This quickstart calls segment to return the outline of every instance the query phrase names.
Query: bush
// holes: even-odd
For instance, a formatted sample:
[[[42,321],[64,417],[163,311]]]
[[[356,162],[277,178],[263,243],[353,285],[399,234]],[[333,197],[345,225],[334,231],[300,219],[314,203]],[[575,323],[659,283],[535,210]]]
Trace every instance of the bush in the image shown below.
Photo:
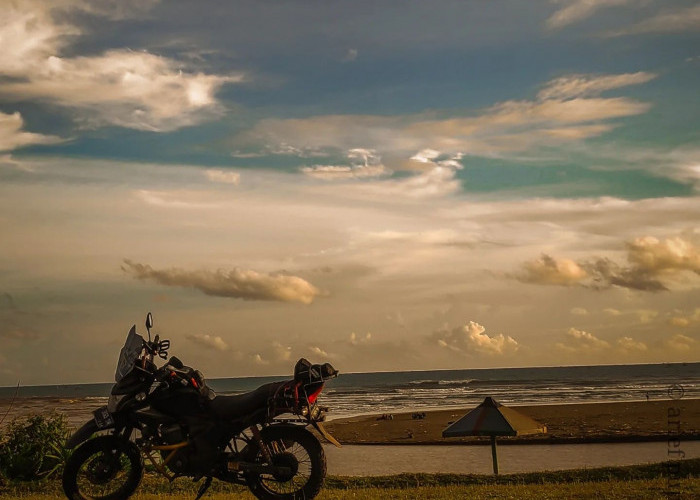
[[[64,445],[68,435],[67,425],[64,416],[56,413],[45,415],[31,415],[27,417],[14,419],[8,426],[4,434],[0,436],[0,473],[9,479],[29,481],[38,479],[62,472],[62,468],[67,458]]]

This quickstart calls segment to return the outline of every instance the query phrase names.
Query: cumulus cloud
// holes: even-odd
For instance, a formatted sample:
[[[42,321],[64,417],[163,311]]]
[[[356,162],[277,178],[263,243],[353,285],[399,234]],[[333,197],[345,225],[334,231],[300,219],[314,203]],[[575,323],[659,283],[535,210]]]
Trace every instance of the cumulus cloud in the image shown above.
[[[24,122],[19,112],[10,114],[6,114],[0,111],[0,152],[13,150],[25,146],[37,144],[50,144],[62,141],[59,137],[28,132],[23,130]]]
[[[665,9],[653,16],[640,22],[628,27],[608,33],[609,36],[615,36],[634,35],[652,33],[671,33],[696,30],[700,27],[700,4],[695,6],[671,9]]]
[[[556,347],[562,350],[571,352],[592,351],[597,351],[609,348],[610,344],[606,341],[600,339],[588,332],[571,327],[566,334],[566,342],[556,343]]]
[[[236,185],[240,184],[240,174],[236,172],[220,170],[216,169],[205,169],[205,175],[209,181],[215,182]]]
[[[59,2],[52,7],[50,3],[21,0],[4,7],[5,20],[0,26],[0,40],[3,46],[3,56],[0,60],[0,75],[8,77],[0,89],[0,95],[9,100],[36,100],[64,106],[75,111],[83,122],[90,125],[115,125],[143,130],[166,131],[201,122],[216,114],[221,108],[214,96],[219,87],[227,82],[240,81],[241,76],[222,76],[185,72],[179,62],[143,51],[138,52],[124,49],[109,50],[98,55],[66,57],[60,54],[68,47],[70,41],[81,34],[81,28],[55,20],[71,18],[61,14],[68,10],[86,10],[95,15],[119,15],[120,9],[97,9],[88,2]]]
[[[191,335],[186,335],[187,339],[202,346],[212,349],[220,351],[226,351],[230,348],[228,344],[219,336],[213,336],[206,334],[195,334]]]
[[[236,268],[230,271],[188,271],[176,268],[157,270],[148,265],[138,263],[125,259],[122,269],[138,280],[150,280],[162,285],[197,289],[207,295],[213,296],[237,298],[245,300],[254,300],[312,303],[315,297],[319,294],[319,290],[310,283],[299,277],[281,273],[265,274],[250,270],[245,270]]]
[[[579,283],[588,276],[587,272],[575,262],[569,259],[558,259],[543,253],[538,259],[524,263],[522,272],[514,276],[520,281],[527,283],[554,285],[573,285]]]
[[[544,253],[539,259],[522,264],[520,272],[512,275],[521,282],[549,285],[580,285],[592,288],[602,289],[614,286],[634,290],[655,292],[669,289],[663,280],[685,271],[700,274],[700,251],[692,236],[686,237],[675,237],[662,240],[648,236],[635,239],[627,244],[627,265],[621,265],[608,258],[598,258],[577,262],[568,259],[552,257]]]
[[[551,29],[560,29],[566,26],[579,22],[592,16],[597,11],[604,8],[628,4],[632,0],[570,0],[563,3],[565,5],[559,9],[550,16],[546,22],[547,27]],[[552,0],[553,3],[561,4],[561,0]]]
[[[574,315],[585,316],[589,314],[588,310],[584,308],[580,307],[575,307],[570,310],[570,313]]]
[[[628,244],[628,260],[638,268],[650,273],[658,274],[670,271],[681,271],[685,270],[700,274],[700,248],[693,241],[681,237],[677,237],[660,240],[654,237],[648,236],[635,239]]]
[[[633,338],[627,336],[617,339],[617,346],[620,351],[626,354],[635,353],[646,352],[648,349],[646,344],[642,342],[634,340]]]
[[[513,353],[519,349],[519,345],[517,341],[511,337],[500,334],[490,336],[485,333],[485,327],[473,321],[469,321],[466,325],[455,328],[451,330],[445,330],[439,331],[433,334],[432,338],[440,347],[463,353],[474,354],[502,355]]]

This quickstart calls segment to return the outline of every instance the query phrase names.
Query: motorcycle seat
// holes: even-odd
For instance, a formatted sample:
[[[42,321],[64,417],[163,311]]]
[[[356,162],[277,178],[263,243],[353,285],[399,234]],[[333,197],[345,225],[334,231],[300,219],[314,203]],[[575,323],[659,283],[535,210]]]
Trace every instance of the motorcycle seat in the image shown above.
[[[267,406],[269,401],[275,394],[280,387],[288,383],[286,380],[282,382],[275,382],[266,384],[250,392],[238,395],[232,395],[228,396],[218,395],[209,402],[209,409],[216,417],[224,419],[233,419],[247,415],[252,413]]]

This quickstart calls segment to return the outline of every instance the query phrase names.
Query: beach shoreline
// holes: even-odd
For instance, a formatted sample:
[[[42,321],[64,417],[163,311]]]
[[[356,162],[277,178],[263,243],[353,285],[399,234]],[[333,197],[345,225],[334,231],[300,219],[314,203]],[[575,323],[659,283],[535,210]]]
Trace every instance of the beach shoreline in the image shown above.
[[[512,406],[522,413],[534,419],[547,427],[548,433],[542,434],[499,438],[499,444],[560,444],[664,441],[671,437],[682,440],[700,440],[700,399],[672,400],[554,404]],[[393,413],[391,420],[380,415],[367,415],[330,420],[326,424],[327,430],[343,444],[362,445],[455,445],[459,444],[474,445],[490,444],[484,437],[442,438],[442,431],[450,424],[469,412],[473,408],[451,409]],[[669,424],[669,408],[680,410],[680,427]],[[425,414],[425,418],[412,418],[415,413]]]

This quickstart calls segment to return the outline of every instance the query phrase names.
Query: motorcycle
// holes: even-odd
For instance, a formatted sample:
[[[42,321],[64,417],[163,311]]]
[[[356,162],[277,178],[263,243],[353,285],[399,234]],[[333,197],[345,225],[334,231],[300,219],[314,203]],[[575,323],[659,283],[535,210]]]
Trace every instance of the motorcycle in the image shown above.
[[[312,427],[331,444],[341,446],[325,429],[322,423],[328,410],[317,403],[326,381],[337,376],[338,372],[329,363],[315,365],[302,358],[296,363],[293,379],[266,384],[253,391],[238,395],[216,395],[208,386],[201,372],[185,365],[175,356],[168,358],[170,343],[156,335],[151,341],[152,315],[147,313],[148,342],[131,327],[121,352],[108,404],[94,412],[94,416],[69,438],[65,447],[74,450],[65,466],[62,481],[64,491],[69,500],[125,500],[139,487],[144,471],[144,461],[148,462],[153,470],[170,481],[183,476],[198,481],[204,479],[195,500],[203,496],[214,479],[244,485],[260,500],[286,500],[313,499],[320,492],[326,473],[326,459],[320,440],[307,428]],[[160,369],[153,363],[156,356],[167,361]]]

